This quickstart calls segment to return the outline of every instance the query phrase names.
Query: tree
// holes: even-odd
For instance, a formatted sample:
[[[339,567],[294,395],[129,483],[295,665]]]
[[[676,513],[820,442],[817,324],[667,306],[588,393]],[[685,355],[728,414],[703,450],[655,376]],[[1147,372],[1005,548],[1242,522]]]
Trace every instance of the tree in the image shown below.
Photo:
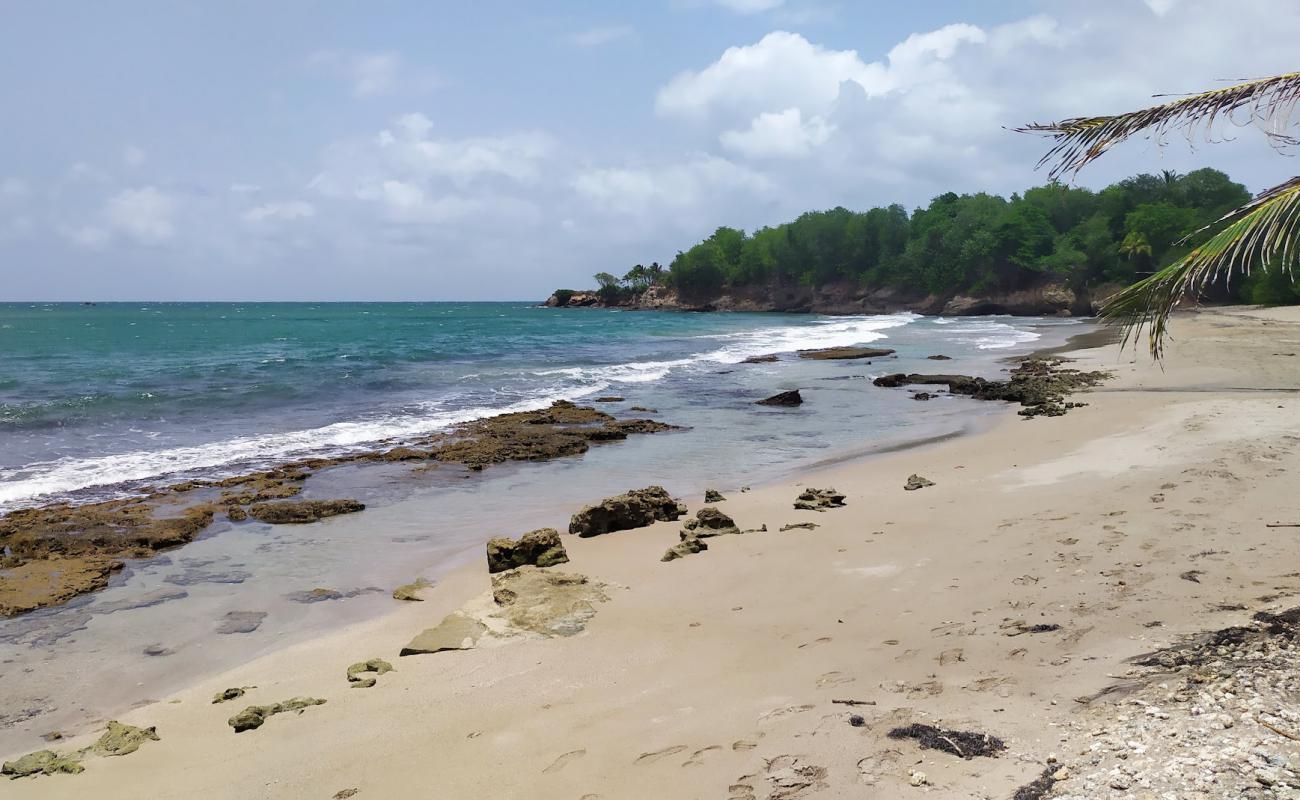
[[[617,277],[610,273],[606,272],[599,272],[594,275],[594,278],[597,282],[599,286],[597,293],[606,304],[617,302],[623,296],[623,290]]]
[[[1148,258],[1152,256],[1152,248],[1145,235],[1135,230],[1128,233],[1120,246],[1119,251],[1126,256],[1129,260],[1133,260],[1139,257],[1144,256]]]
[[[1157,360],[1162,356],[1171,313],[1187,296],[1198,297],[1211,283],[1236,273],[1250,274],[1253,269],[1277,270],[1291,277],[1300,233],[1300,175],[1283,182],[1231,210],[1195,233],[1206,233],[1204,241],[1154,274],[1109,297],[1102,310],[1103,317],[1124,327],[1124,344],[1147,328],[1150,351]],[[1292,127],[1300,85],[1300,72],[1292,72],[1195,94],[1133,112],[1106,116],[1073,118],[1046,124],[1031,124],[1017,130],[1050,136],[1055,141],[1038,165],[1053,164],[1049,173],[1054,180],[1067,173],[1072,176],[1117,144],[1144,131],[1159,140],[1172,131],[1211,136],[1218,125],[1255,125],[1278,147],[1300,143],[1288,130]],[[1160,181],[1163,194],[1178,189],[1179,178],[1167,175]]]

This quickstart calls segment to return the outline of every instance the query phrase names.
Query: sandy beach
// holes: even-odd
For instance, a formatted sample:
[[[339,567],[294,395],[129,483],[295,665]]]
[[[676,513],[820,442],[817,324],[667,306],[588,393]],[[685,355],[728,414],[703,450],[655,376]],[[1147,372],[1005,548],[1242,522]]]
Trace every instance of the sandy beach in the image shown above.
[[[1300,588],[1299,528],[1266,526],[1300,522],[1294,476],[1300,468],[1300,311],[1233,309],[1180,314],[1164,366],[1113,345],[1071,352],[1076,368],[1112,371],[1112,380],[1072,399],[1088,403],[1063,417],[1024,420],[1011,409],[986,431],[931,445],[827,466],[789,482],[740,491],[742,480],[718,480],[725,501],[714,504],[750,533],[709,539],[709,550],[664,564],[659,557],[680,538],[681,520],[584,539],[563,535],[570,562],[550,569],[584,576],[606,596],[576,635],[547,637],[499,628],[470,649],[398,658],[406,642],[460,608],[478,616],[492,609],[490,578],[481,560],[458,571],[389,615],[277,652],[120,716],[122,723],[156,727],[158,738],[125,757],[87,757],[83,773],[4,782],[5,797],[188,798],[772,798],[904,797],[1007,798],[1048,769],[1067,768],[1055,791],[1083,796],[1164,796],[1134,780],[1087,783],[1098,764],[1097,729],[1129,714],[1119,693],[1084,702],[1132,670],[1126,659],[1170,645],[1186,634],[1245,624],[1255,611],[1285,609]],[[887,735],[913,722],[991,734],[1007,744],[998,757],[967,760]],[[328,702],[268,719],[260,729],[235,734],[226,720],[249,704],[270,704],[302,695]],[[1243,717],[1229,733],[1273,749],[1285,763],[1300,757],[1298,743]],[[820,513],[792,508],[802,487],[835,487],[847,505]],[[371,689],[351,690],[344,672],[351,663],[374,658],[393,663]],[[54,744],[29,743],[63,752],[88,745],[103,731],[100,725]],[[213,695],[229,687],[255,687],[231,702],[212,704]],[[935,483],[915,492],[902,488],[913,473]],[[704,505],[702,487],[683,500],[693,514]],[[744,476],[744,465],[719,464],[719,476]],[[1256,787],[1286,797],[1285,780]]]

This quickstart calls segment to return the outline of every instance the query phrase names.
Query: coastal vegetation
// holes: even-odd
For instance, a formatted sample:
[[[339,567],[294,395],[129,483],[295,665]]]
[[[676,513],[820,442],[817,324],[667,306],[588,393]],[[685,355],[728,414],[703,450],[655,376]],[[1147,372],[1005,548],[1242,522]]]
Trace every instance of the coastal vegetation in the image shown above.
[[[1243,201],[1176,241],[1183,251],[1159,262],[1157,270],[1108,298],[1102,309],[1103,316],[1124,326],[1126,342],[1148,327],[1150,351],[1160,358],[1171,312],[1189,297],[1199,297],[1212,284],[1228,281],[1234,274],[1246,275],[1249,301],[1278,304],[1297,300],[1293,249],[1300,230],[1300,179],[1299,175]],[[1161,142],[1166,134],[1178,130],[1190,139],[1199,133],[1210,140],[1223,125],[1258,127],[1278,149],[1300,144],[1290,131],[1300,90],[1300,72],[1290,72],[1185,96],[1133,112],[1115,115],[1071,118],[1060,122],[1029,125],[1020,131],[1048,135],[1056,142],[1039,163],[1050,164],[1053,180],[1067,174],[1072,176],[1120,142],[1143,132]]]
[[[604,306],[629,302],[654,285],[674,290],[693,303],[706,303],[730,290],[777,286],[817,287],[849,281],[863,287],[939,295],[1010,292],[1051,282],[1082,291],[1097,287],[1125,288],[1185,261],[1214,238],[1213,224],[1252,200],[1246,188],[1221,171],[1204,167],[1183,175],[1170,171],[1132,176],[1097,191],[1054,181],[1006,197],[985,193],[966,194],[944,193],[911,213],[899,203],[857,212],[842,207],[804,213],[793,221],[748,232],[726,226],[676,255],[668,267],[636,265],[621,278],[605,271],[596,275],[596,295]],[[1265,271],[1228,285],[1213,287],[1217,299],[1274,304],[1300,302],[1300,289],[1289,274]],[[557,305],[568,305],[577,291],[556,292]]]

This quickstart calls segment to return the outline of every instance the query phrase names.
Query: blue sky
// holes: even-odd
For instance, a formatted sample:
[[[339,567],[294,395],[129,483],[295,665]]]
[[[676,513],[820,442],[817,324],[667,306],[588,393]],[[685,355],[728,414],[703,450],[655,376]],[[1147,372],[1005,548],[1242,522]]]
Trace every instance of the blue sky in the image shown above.
[[[656,0],[644,2],[331,2],[3,2],[0,57],[0,299],[529,299],[643,262],[663,261],[721,224],[753,229],[818,208],[924,203],[943,190],[1012,192],[1043,180],[1033,169],[1044,143],[1002,129],[1028,121],[1134,109],[1155,93],[1192,91],[1220,81],[1295,69],[1300,12],[1282,0],[1145,0],[865,3],[824,0]],[[1218,166],[1257,191],[1288,177],[1289,166],[1252,130],[1224,144],[1128,144],[1080,177],[1094,187],[1134,171]]]

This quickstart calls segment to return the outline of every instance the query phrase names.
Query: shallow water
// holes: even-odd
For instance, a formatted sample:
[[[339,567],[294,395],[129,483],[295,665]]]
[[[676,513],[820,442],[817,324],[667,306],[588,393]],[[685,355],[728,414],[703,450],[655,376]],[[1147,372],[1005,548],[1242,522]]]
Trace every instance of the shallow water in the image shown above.
[[[216,474],[281,457],[299,441],[311,440],[309,452],[335,451],[357,443],[335,437],[339,425],[364,425],[388,438],[503,408],[546,404],[555,396],[622,395],[626,402],[600,406],[623,417],[633,404],[657,409],[654,417],[690,428],[598,446],[582,457],[537,464],[501,465],[472,476],[453,468],[414,472],[409,465],[353,465],[309,479],[305,496],[360,498],[368,511],[304,526],[217,523],[196,542],[151,560],[131,564],[106,592],[0,623],[0,752],[30,749],[50,729],[75,730],[89,720],[169,692],[273,649],[392,609],[391,588],[422,574],[433,578],[465,560],[480,558],[483,540],[549,525],[563,529],[576,506],[627,488],[658,482],[694,501],[706,485],[726,490],[773,481],[812,464],[962,432],[1001,411],[1001,404],[943,397],[916,403],[906,391],[875,389],[869,379],[894,371],[950,371],[993,376],[1006,367],[1000,360],[1088,329],[1072,321],[998,318],[838,317],[537,310],[509,304],[475,304],[474,314],[513,313],[526,318],[536,310],[562,330],[526,364],[521,344],[475,343],[479,357],[398,363],[387,390],[370,386],[348,396],[335,378],[313,377],[314,397],[301,385],[279,415],[256,400],[200,411],[206,381],[169,383],[167,413],[85,413],[58,426],[0,426],[0,442],[21,441],[26,456],[3,448],[0,487],[14,503],[48,488],[97,497],[96,470],[150,480],[178,472]],[[738,364],[745,356],[811,346],[867,344],[897,348],[897,357],[867,362],[784,359],[774,364]],[[218,624],[231,611],[266,612],[262,625],[249,634],[217,634]],[[806,400],[797,410],[756,407],[753,400],[797,386]],[[345,599],[301,604],[291,595],[318,587],[358,593]],[[0,394],[7,406],[33,404],[19,383]],[[230,443],[275,441],[251,460]],[[410,377],[413,362],[428,367],[429,375]],[[424,320],[447,309],[416,307]],[[927,361],[934,352],[953,356],[952,362]],[[438,398],[418,401],[417,385]],[[188,460],[198,448],[208,461]],[[96,459],[117,459],[112,470]],[[209,361],[238,360],[213,353]],[[354,354],[372,345],[351,344]]]

